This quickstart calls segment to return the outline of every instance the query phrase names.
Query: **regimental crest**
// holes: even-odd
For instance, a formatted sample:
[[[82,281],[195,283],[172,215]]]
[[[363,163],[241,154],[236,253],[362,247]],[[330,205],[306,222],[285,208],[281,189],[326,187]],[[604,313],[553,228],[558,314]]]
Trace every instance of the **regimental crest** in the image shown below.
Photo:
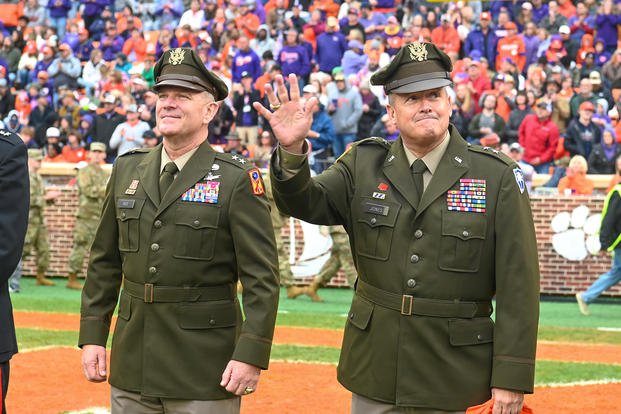
[[[418,42],[412,42],[408,47],[410,55],[410,59],[414,61],[418,61],[420,62],[424,61],[428,59],[428,53],[426,47],[426,45]]]
[[[180,48],[175,48],[177,49],[171,49],[171,51],[169,57],[169,63],[173,65],[178,65],[182,63],[184,59],[185,54],[185,50],[184,50]]]

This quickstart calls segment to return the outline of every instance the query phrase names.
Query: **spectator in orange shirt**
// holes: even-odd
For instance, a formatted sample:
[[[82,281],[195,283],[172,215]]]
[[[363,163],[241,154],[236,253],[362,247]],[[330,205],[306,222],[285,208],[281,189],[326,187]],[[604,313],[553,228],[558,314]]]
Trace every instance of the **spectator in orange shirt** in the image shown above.
[[[592,194],[594,187],[593,181],[586,177],[588,166],[586,159],[580,155],[576,155],[571,158],[569,165],[566,171],[566,176],[561,179],[558,186],[559,195],[588,195]]]
[[[557,0],[558,5],[559,5],[558,9],[559,13],[565,17],[567,20],[571,17],[576,15],[576,8],[572,2],[572,0]]]
[[[48,143],[46,147],[47,151],[47,155],[43,158],[42,162],[55,162],[53,163],[62,162],[67,162],[61,153],[61,146],[57,143]]]
[[[431,35],[432,42],[446,53],[450,57],[452,61],[456,61],[460,48],[460,39],[457,30],[452,25],[449,14],[443,14],[441,17],[441,25],[432,30]]]
[[[87,161],[87,152],[82,144],[81,135],[76,131],[70,131],[67,135],[67,143],[62,149],[61,153],[65,161],[65,162],[76,163],[83,161]]]
[[[337,17],[340,8],[341,7],[332,0],[316,0],[309,6],[309,12],[313,13],[312,12],[316,10],[320,10],[326,17]]]
[[[508,122],[510,112],[514,108],[515,104],[515,94],[516,96],[515,82],[514,77],[508,74],[502,76],[503,81],[498,91],[496,108],[495,112],[502,117],[506,124],[507,120]]]
[[[249,7],[248,0],[243,0],[238,9],[239,15],[235,19],[235,23],[237,28],[250,40],[255,38],[257,32],[260,25],[260,20],[258,16],[250,11]]]
[[[506,36],[498,41],[496,61],[496,67],[500,67],[502,61],[509,56],[517,65],[520,72],[523,72],[526,60],[525,53],[525,46],[521,37],[517,36],[517,27],[515,23],[511,21],[506,23],[504,27],[507,33]]]
[[[145,60],[146,56],[147,43],[142,33],[139,29],[133,29],[130,36],[125,42],[122,49],[123,54],[127,56],[129,61],[134,62],[141,62]]]

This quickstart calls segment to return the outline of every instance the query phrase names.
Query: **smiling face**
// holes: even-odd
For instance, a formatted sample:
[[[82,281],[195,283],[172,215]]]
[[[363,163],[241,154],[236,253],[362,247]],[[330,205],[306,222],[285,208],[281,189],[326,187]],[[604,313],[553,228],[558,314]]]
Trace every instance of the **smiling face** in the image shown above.
[[[451,100],[444,87],[424,91],[402,94],[390,94],[390,103],[387,107],[388,115],[400,131],[403,138],[408,147],[419,148],[425,153],[434,148],[441,142],[444,137],[448,127],[451,110]]]
[[[215,115],[218,109],[218,105],[210,94],[172,86],[163,86],[158,89],[158,98],[156,106],[156,116],[158,129],[167,140],[181,142],[189,142],[197,140],[204,140],[207,136],[208,124]]]

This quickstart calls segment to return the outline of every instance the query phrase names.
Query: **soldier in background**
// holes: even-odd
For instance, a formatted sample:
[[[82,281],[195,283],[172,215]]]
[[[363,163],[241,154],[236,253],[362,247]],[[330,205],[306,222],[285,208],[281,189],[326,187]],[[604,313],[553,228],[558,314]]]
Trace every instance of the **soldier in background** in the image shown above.
[[[357,277],[357,272],[354,264],[348,235],[343,226],[329,226],[328,230],[333,242],[329,259],[325,262],[320,271],[311,284],[305,289],[305,293],[315,302],[321,302],[322,300],[317,293],[318,289],[326,285],[331,279],[337,275],[338,270],[342,268],[348,281],[350,287],[353,288]]]
[[[43,153],[41,149],[28,149],[28,162],[30,186],[30,204],[28,226],[23,250],[22,259],[25,259],[33,253],[33,249],[37,251],[36,266],[36,284],[43,286],[51,286],[55,283],[45,277],[45,273],[49,265],[50,254],[47,228],[44,219],[44,214],[46,202],[53,200],[62,194],[58,191],[52,190],[46,192],[42,178],[38,171],[39,171],[43,157]],[[10,284],[19,290],[19,281],[21,274],[13,275]]]
[[[101,165],[106,156],[106,147],[104,143],[94,142],[90,144],[90,150],[88,154],[89,164],[77,172],[77,184],[79,192],[79,204],[76,216],[73,247],[68,260],[69,270],[67,288],[74,289],[81,289],[82,285],[77,280],[77,275],[82,268],[84,259],[93,241],[99,220],[108,179],[108,175],[103,169]]]

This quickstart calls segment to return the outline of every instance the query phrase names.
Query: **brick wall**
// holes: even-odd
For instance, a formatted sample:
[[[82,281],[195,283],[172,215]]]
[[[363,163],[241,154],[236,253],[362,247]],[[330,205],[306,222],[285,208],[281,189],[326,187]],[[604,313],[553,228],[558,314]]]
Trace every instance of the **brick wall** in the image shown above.
[[[593,213],[600,212],[603,204],[603,196],[588,197],[584,196],[532,196],[532,205],[537,235],[541,275],[541,292],[545,294],[569,295],[586,288],[602,273],[610,269],[611,257],[606,253],[588,257],[583,261],[569,261],[555,252],[552,246],[551,238],[554,233],[549,224],[555,215],[563,211],[571,212],[576,206],[587,205]],[[62,196],[46,209],[46,220],[50,237],[51,264],[47,275],[56,276],[67,276],[67,258],[71,249],[73,235],[74,214],[77,207],[77,189],[67,184],[71,177],[49,179],[44,176],[50,188],[61,190]],[[343,274],[339,273],[338,277],[332,280],[331,286],[347,287],[347,282]],[[30,257],[24,264],[24,275],[34,275],[33,261]],[[300,227],[296,224],[296,235],[298,239],[296,256],[301,255],[302,239]],[[621,287],[616,287],[605,293],[616,296],[621,296]],[[283,230],[285,241],[285,248],[288,248],[289,227],[285,226]],[[298,278],[300,284],[308,284],[313,277]]]

